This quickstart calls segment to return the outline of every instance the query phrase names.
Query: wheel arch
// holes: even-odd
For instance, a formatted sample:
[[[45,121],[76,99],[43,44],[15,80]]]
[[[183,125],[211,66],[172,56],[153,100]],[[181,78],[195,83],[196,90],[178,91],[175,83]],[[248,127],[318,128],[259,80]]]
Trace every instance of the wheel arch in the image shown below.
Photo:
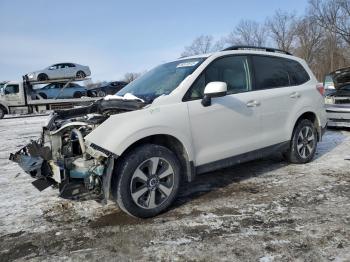
[[[296,127],[301,120],[306,119],[310,120],[314,125],[317,131],[317,140],[320,141],[321,141],[322,136],[321,123],[316,113],[310,110],[311,111],[307,111],[300,113],[296,120],[294,122],[294,126],[290,135],[290,139],[291,138]]]
[[[46,76],[47,79],[50,79],[48,74],[45,72],[41,72],[39,73],[38,73],[37,77],[37,81],[40,77],[41,76]]]
[[[195,176],[194,165],[190,154],[184,143],[174,136],[169,134],[157,134],[153,135],[149,135],[139,139],[128,146],[126,148],[119,157],[115,160],[115,169],[118,169],[118,164],[130,151],[139,146],[143,144],[154,144],[166,147],[174,153],[180,162],[181,166],[181,173],[184,180],[189,182],[193,181]]]

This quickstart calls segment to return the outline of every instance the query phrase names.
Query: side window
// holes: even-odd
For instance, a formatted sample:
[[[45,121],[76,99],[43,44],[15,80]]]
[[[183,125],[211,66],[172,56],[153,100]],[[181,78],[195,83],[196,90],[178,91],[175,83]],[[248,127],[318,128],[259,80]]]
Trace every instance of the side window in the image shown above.
[[[59,68],[57,64],[51,66],[50,65],[49,70],[55,70]]]
[[[284,59],[286,60],[284,62],[289,72],[290,78],[293,85],[301,85],[305,83],[310,80],[310,78],[308,74],[305,70],[301,64],[296,61]]]
[[[70,64],[69,62],[68,67],[72,68],[76,66],[75,65],[71,63]]]
[[[7,85],[5,89],[5,94],[14,94],[19,93],[19,85]]]
[[[209,65],[196,80],[190,89],[188,94],[186,96],[188,100],[192,100],[202,98],[204,93],[205,86],[210,82],[217,81],[226,82],[227,86],[228,94],[232,94],[249,91],[251,88],[251,82],[249,69],[249,65],[247,57],[243,56],[231,56],[217,59]]]
[[[282,87],[286,87],[291,85],[289,74],[284,64],[282,59],[274,57],[262,56],[253,56],[253,62],[255,71],[255,75],[256,83],[255,89],[260,90],[265,89]]]

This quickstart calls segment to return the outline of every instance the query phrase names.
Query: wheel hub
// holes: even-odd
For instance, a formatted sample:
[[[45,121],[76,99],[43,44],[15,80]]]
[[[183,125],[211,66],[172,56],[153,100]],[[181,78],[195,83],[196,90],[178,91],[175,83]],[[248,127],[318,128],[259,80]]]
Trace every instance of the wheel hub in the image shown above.
[[[308,145],[308,139],[306,138],[304,138],[303,143],[304,146]]]
[[[154,177],[149,178],[147,184],[149,189],[152,190],[156,190],[154,189],[158,188],[159,184],[159,178],[156,176],[152,176]]]

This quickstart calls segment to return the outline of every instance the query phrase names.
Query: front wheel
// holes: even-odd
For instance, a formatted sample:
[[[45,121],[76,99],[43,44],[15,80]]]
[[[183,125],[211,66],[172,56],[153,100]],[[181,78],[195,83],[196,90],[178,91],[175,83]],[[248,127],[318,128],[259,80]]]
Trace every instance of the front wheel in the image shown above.
[[[37,80],[40,81],[45,81],[49,80],[48,75],[47,75],[43,73],[41,73],[40,75],[39,73]]]
[[[165,147],[152,144],[146,144],[134,149],[122,159],[116,174],[119,177],[113,181],[113,187],[112,192],[120,208],[127,213],[133,216],[142,218],[153,217],[167,209],[173,202],[178,192],[180,181],[180,164],[174,153]]]
[[[315,154],[317,146],[317,132],[315,127],[311,121],[307,119],[302,119],[297,125],[294,130],[289,150],[285,153],[285,157],[289,162],[299,164],[306,163],[310,162],[313,158]]]
[[[0,119],[3,119],[5,115],[5,111],[1,106],[0,108]]]

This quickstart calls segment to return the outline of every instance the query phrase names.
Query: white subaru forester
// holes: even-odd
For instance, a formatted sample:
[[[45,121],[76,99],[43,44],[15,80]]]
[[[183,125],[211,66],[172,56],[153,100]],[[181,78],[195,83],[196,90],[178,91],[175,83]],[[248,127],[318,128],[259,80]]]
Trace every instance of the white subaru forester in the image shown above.
[[[183,58],[156,67],[125,87],[115,95],[98,101],[87,107],[55,112],[47,125],[40,140],[32,143],[16,154],[11,155],[11,159],[20,164],[22,168],[43,183],[58,185],[62,196],[74,184],[83,184],[85,189],[105,199],[113,198],[125,212],[138,217],[152,217],[167,209],[176,197],[181,181],[192,181],[196,175],[258,158],[277,151],[282,152],[291,163],[306,163],[312,160],[326,125],[326,116],[322,95],[324,91],[307,65],[303,60],[283,51],[270,48],[244,47],[232,47],[216,53]]]

